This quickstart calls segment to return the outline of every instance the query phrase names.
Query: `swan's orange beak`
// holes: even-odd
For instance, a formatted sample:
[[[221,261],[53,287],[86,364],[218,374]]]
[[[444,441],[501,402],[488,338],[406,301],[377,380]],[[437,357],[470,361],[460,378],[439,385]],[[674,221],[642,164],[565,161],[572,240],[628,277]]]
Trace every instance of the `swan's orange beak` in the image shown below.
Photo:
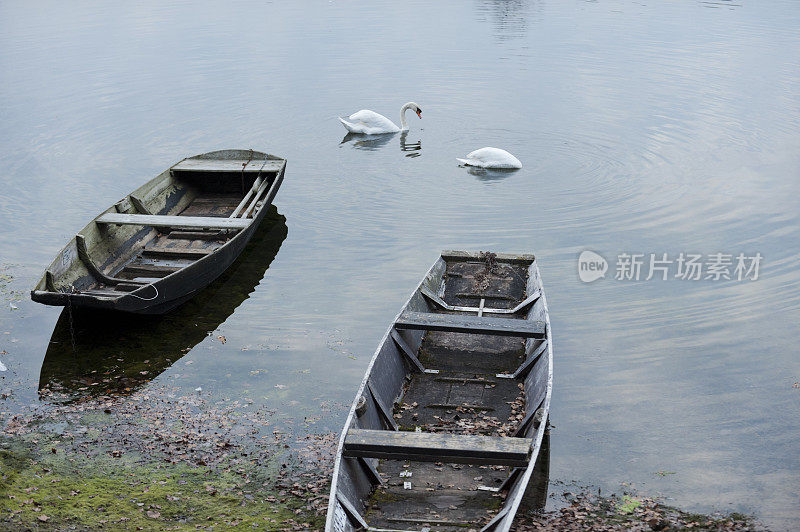
[[[416,112],[419,118],[421,119],[421,111],[422,113],[421,109],[417,109]]]

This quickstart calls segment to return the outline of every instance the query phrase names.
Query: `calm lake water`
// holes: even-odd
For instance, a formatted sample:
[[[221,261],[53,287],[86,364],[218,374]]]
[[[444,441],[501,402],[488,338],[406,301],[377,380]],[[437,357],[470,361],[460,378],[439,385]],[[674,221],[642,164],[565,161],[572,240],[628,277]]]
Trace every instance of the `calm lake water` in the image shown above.
[[[0,6],[0,272],[8,276],[0,318],[0,359],[7,366],[0,387],[14,391],[0,408],[6,414],[38,402],[38,382],[120,361],[157,360],[162,374],[142,387],[167,382],[228,397],[247,396],[272,405],[289,418],[325,415],[313,430],[338,430],[376,344],[399,308],[443,248],[537,253],[550,305],[556,354],[551,439],[551,480],[617,491],[626,484],[686,509],[753,512],[772,528],[789,528],[800,516],[800,364],[797,353],[800,325],[800,11],[795,1],[688,1],[678,2],[416,2],[236,3],[222,8],[186,2],[96,4],[3,2]],[[63,244],[100,210],[183,157],[217,149],[252,147],[288,158],[287,174],[272,219],[236,272],[175,314],[151,323],[126,317],[81,326],[75,358],[59,309],[10,299],[12,290],[28,291]],[[672,262],[667,279],[647,278],[650,254],[674,260],[681,254],[732,255],[762,256],[757,280],[682,280]],[[423,120],[409,113],[409,134],[370,139],[349,138],[335,117],[368,107],[399,121],[398,110],[409,99],[421,104]],[[503,146],[524,162],[524,169],[509,174],[460,169],[454,159],[482,146]],[[606,277],[589,284],[578,279],[578,255],[592,249],[610,262]],[[640,281],[614,279],[622,253],[645,255]],[[337,405],[330,413],[319,410],[321,401]]]

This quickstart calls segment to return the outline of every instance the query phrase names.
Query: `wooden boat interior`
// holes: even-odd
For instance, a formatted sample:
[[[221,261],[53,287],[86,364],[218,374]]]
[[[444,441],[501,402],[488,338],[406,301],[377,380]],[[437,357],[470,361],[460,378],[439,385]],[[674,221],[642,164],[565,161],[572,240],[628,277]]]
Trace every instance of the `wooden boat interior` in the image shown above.
[[[115,298],[165,277],[211,255],[239,232],[247,228],[272,190],[285,165],[285,160],[264,153],[248,150],[224,150],[184,159],[110,207],[78,233],[75,238],[64,248],[47,270],[38,290],[77,293],[102,297]]]
[[[506,529],[519,505],[536,497],[526,492],[545,429],[551,384],[551,356],[546,305],[534,256],[444,252],[400,313],[378,349],[360,389],[340,444],[342,456],[338,459],[329,516],[329,530],[423,530]]]

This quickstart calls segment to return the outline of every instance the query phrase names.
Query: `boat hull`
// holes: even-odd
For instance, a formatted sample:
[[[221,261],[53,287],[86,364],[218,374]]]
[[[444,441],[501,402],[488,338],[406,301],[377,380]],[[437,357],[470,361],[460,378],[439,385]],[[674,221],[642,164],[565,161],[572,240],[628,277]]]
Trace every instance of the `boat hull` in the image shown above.
[[[350,411],[339,442],[325,530],[343,532],[362,529],[387,530],[462,530],[466,527],[487,530],[509,530],[518,510],[536,508],[546,499],[549,452],[541,452],[547,426],[552,386],[552,343],[547,305],[535,258],[531,255],[485,254],[447,251],[437,260],[390,326],[371,360]],[[492,516],[486,508],[497,507],[498,498],[501,505]]]

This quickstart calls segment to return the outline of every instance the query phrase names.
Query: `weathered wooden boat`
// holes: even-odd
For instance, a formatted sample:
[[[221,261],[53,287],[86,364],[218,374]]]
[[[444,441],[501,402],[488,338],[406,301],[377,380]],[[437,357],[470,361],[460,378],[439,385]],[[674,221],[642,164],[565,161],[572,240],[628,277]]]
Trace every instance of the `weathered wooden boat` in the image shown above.
[[[264,277],[288,233],[285,217],[273,205],[241,254],[225,272],[197,295],[173,311],[163,316],[124,314],[93,309],[63,309],[53,331],[40,369],[39,390],[44,397],[55,391],[57,397],[74,399],[103,395],[125,395],[136,391],[157,377],[183,357],[227,320],[242,303],[249,298]]]
[[[412,295],[383,338],[368,367],[342,432],[335,464],[326,527],[329,532],[361,530],[509,530],[519,508],[536,499],[541,505],[541,482],[531,480],[546,430],[552,387],[552,346],[547,305],[534,256],[444,251]]]
[[[44,304],[114,310],[146,314],[161,314],[185,302],[226,270],[241,252],[262,220],[283,179],[286,160],[267,154],[251,150],[222,150],[183,159],[104,211],[79,232],[57,255],[31,294],[33,300]]]

